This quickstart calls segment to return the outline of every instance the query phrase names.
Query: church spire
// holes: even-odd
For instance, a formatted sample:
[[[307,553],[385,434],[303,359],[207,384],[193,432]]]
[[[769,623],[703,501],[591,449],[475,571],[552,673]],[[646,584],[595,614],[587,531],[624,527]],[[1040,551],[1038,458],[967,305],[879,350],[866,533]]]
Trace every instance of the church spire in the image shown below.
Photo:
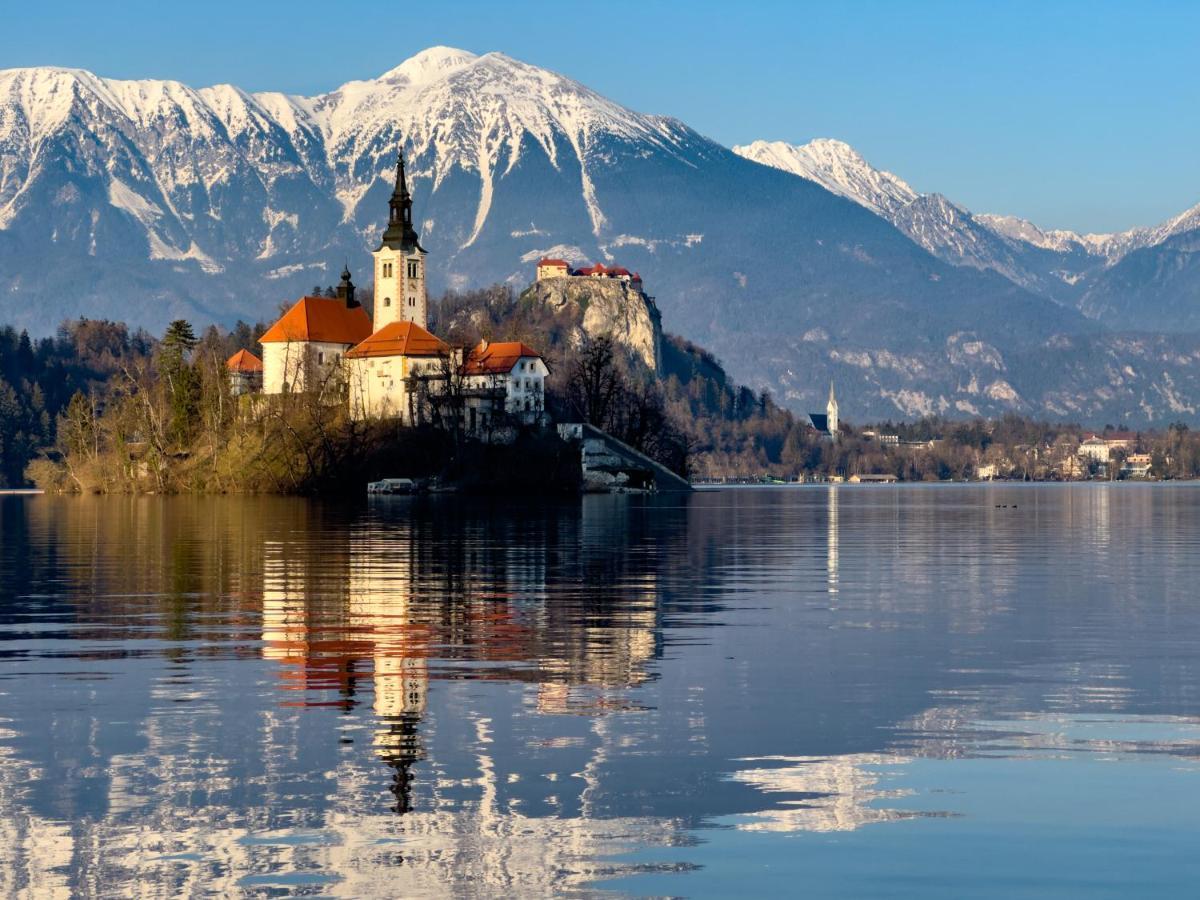
[[[394,249],[404,249],[419,248],[419,239],[412,223],[412,198],[407,185],[402,147],[397,158],[395,184],[389,203],[389,219],[387,228],[383,234],[382,245]]]
[[[356,287],[352,282],[347,262],[344,266],[341,276],[341,281],[337,287],[336,294],[337,298],[343,300],[347,308],[355,308],[361,306],[355,297]]]
[[[839,409],[834,390],[834,385],[831,378],[829,396],[827,407],[827,427],[830,434],[835,441],[838,438],[839,430]]]

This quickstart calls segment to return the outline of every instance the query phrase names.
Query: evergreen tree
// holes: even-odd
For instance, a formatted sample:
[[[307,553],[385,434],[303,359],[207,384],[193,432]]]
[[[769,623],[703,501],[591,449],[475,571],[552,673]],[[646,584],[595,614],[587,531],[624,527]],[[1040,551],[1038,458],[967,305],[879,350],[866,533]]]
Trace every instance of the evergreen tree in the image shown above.
[[[198,342],[190,323],[185,320],[174,320],[168,327],[162,340],[159,361],[159,371],[166,384],[169,410],[167,436],[178,443],[185,443],[196,427],[200,395],[200,376],[191,365],[188,357]]]

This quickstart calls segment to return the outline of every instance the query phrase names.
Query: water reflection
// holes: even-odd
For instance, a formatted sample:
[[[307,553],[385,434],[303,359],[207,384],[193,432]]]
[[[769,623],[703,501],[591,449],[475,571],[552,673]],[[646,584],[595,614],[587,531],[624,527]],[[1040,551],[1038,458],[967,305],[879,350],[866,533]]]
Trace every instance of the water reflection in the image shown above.
[[[450,886],[496,897],[587,891],[615,876],[707,867],[725,832],[749,835],[874,835],[918,819],[954,822],[983,814],[960,795],[943,795],[925,763],[1093,757],[1192,759],[1198,742],[1200,609],[1193,602],[1200,514],[1191,491],[1044,488],[906,489],[843,486],[796,490],[723,491],[670,500],[600,497],[558,506],[396,500],[360,507],[271,499],[0,499],[0,894],[96,893],[88,885],[140,885],[151,893],[304,891],[347,896],[444,894]],[[643,893],[688,893],[707,882],[698,876],[648,885]]]
[[[836,600],[836,595],[838,591],[839,556],[838,490],[835,485],[831,484],[827,488],[827,521],[826,525],[827,581],[831,602]]]
[[[901,767],[910,760],[903,756],[878,754],[848,754],[837,757],[779,757],[746,762],[769,762],[771,766],[740,769],[732,775],[735,780],[751,785],[764,794],[807,798],[785,800],[780,808],[771,808],[743,817],[736,827],[748,831],[796,832],[801,831],[827,832],[856,830],[866,825],[914,817],[920,814],[913,811],[878,807],[878,802],[912,796],[912,789],[885,789],[880,787],[888,767]]]

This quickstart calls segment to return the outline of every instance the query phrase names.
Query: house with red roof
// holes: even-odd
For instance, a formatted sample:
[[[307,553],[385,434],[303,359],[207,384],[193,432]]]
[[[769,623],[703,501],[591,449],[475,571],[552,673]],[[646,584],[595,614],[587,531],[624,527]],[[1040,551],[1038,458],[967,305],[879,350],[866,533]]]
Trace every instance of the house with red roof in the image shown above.
[[[226,365],[231,393],[235,396],[260,391],[263,383],[263,364],[260,358],[245,349],[241,349],[234,354],[226,361]]]
[[[373,330],[371,319],[356,299],[349,272],[344,270],[336,297],[304,296],[289,309],[258,339],[263,348],[263,392],[269,394],[298,393],[315,390],[319,391],[340,378],[342,355],[369,336]]]
[[[545,412],[545,378],[550,374],[546,363],[537,351],[520,341],[492,342],[484,340],[470,350],[461,368],[464,386],[466,427],[471,432],[490,431],[494,426],[513,421],[529,424],[540,422]]]
[[[563,277],[568,277],[571,273],[569,265],[566,260],[554,258],[543,258],[537,263],[536,270],[536,278],[538,281],[550,278]]]
[[[452,348],[414,321],[390,322],[344,354],[351,416],[356,419],[400,418],[410,423],[423,421],[422,401],[431,389],[438,392],[442,391],[453,357]]]

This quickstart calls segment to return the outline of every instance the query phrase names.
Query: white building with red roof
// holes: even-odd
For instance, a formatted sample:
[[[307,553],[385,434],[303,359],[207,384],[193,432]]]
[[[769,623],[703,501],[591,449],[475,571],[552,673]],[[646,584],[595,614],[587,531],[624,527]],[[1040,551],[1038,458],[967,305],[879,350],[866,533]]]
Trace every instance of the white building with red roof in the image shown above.
[[[537,263],[536,270],[536,276],[537,280],[560,277],[568,277],[571,273],[570,266],[566,260],[554,258],[543,258]]]
[[[345,269],[335,297],[306,296],[300,299],[258,339],[263,349],[263,392],[269,394],[298,393],[323,390],[338,379],[341,373],[341,359],[345,352],[369,336],[373,330],[371,319],[355,298],[355,289]]]
[[[241,349],[232,355],[226,362],[231,394],[235,396],[259,391],[262,387],[264,366],[260,358],[246,349]]]
[[[496,425],[508,422],[533,424],[541,420],[545,412],[545,379],[550,374],[546,363],[538,352],[520,341],[490,342],[483,340],[470,351],[461,369],[464,385],[466,426],[469,431],[487,430]]]
[[[452,363],[452,351],[450,346],[414,322],[403,321],[387,324],[346,353],[345,360],[351,417],[357,420],[399,418],[411,424],[422,420],[421,398],[431,388],[440,390]]]

